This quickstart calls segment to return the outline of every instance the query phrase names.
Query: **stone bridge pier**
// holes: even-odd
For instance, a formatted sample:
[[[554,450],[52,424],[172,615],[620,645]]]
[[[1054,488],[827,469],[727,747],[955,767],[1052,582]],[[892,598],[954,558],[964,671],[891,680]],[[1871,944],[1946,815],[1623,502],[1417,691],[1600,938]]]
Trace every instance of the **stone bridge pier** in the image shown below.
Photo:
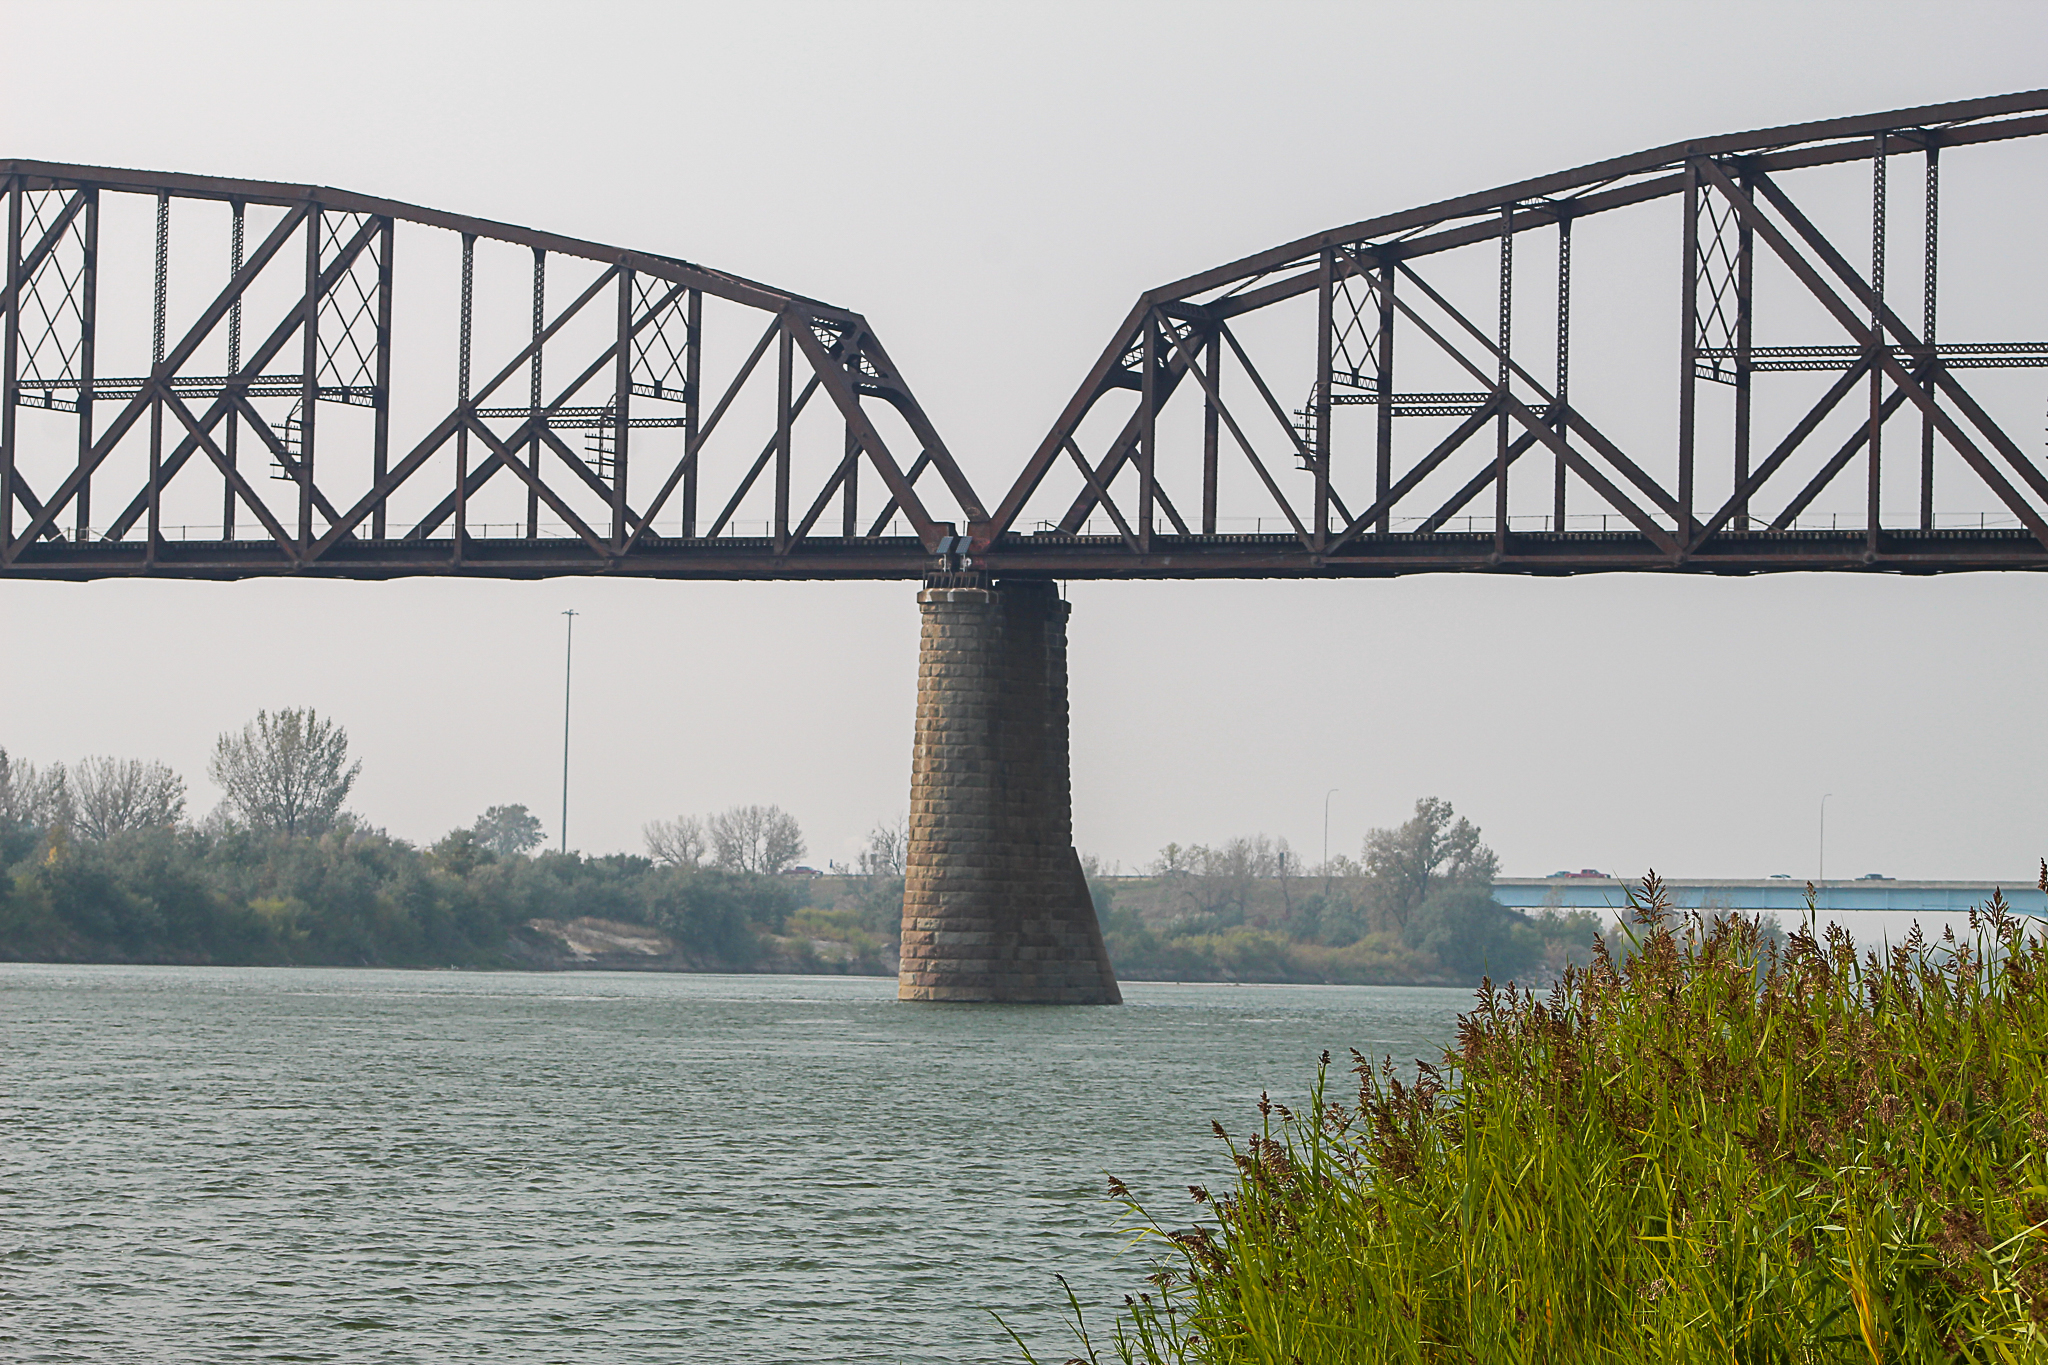
[[[1072,840],[1066,658],[1067,605],[1050,582],[988,580],[981,575],[958,573],[934,576],[920,594],[922,632],[898,998],[929,1001],[1117,1004],[1122,999]]]

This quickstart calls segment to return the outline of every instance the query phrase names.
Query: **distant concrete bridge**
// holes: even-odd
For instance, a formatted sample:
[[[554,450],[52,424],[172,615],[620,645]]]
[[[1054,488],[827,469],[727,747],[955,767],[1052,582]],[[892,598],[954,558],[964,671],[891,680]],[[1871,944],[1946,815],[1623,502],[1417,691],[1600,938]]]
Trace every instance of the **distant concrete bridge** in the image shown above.
[[[1988,901],[1996,890],[2014,910],[2031,915],[2048,915],[2048,895],[2024,877],[2011,882],[1935,880],[1856,879],[1816,883],[1816,908],[1828,912],[1881,912],[1960,915]],[[1666,880],[1665,885],[1674,906],[1685,909],[1720,909],[1745,911],[1805,911],[1806,881],[1795,878],[1758,879]],[[1636,883],[1610,877],[1571,876],[1540,878],[1501,878],[1494,883],[1494,900],[1516,909],[1621,909],[1627,906],[1627,893]]]

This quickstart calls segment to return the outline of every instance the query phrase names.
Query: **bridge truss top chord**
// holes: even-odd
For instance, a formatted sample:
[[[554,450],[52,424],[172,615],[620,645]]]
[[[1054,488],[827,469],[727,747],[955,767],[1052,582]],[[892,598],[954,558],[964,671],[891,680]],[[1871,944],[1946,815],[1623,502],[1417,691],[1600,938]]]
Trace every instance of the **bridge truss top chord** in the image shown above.
[[[1561,574],[1615,569],[1700,571],[2048,569],[2048,467],[2011,434],[2012,379],[1963,373],[2048,367],[2048,342],[1937,337],[1942,155],[2048,132],[2048,90],[1691,141],[1336,228],[1143,294],[999,504],[986,508],[861,315],[690,263],[329,189],[26,162],[0,162],[7,225],[0,309],[0,578],[590,574],[725,578],[1377,576],[1447,570]],[[1678,257],[1677,296],[1636,297],[1646,247]],[[1919,316],[1908,323],[1885,272],[1905,251],[1918,254]],[[1919,214],[1895,215],[1889,178],[1902,156],[1918,164]],[[1841,231],[1845,178],[1861,174],[1869,222]],[[1597,323],[1573,365],[1575,273]],[[1641,430],[1645,395],[1675,395],[1662,435]],[[861,504],[863,468],[881,487]]]

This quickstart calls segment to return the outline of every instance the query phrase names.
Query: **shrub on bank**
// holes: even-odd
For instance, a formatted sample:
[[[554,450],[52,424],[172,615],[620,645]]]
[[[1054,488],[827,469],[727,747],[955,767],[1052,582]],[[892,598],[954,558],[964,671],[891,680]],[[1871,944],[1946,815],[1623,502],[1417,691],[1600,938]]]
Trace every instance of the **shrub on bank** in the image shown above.
[[[650,925],[669,934],[693,960],[705,966],[742,969],[761,960],[765,935],[778,934],[806,894],[792,879],[699,868],[659,867],[642,857],[499,854],[462,829],[425,849],[344,820],[315,837],[244,828],[215,832],[164,826],[125,831],[97,840],[77,839],[62,827],[34,833],[0,823],[0,960],[214,964],[515,966],[509,947],[515,928],[534,918],[565,920],[586,916]]]
[[[1792,933],[1781,952],[1751,921],[1674,916],[1654,876],[1633,901],[1632,951],[1569,970],[1547,997],[1485,986],[1440,1066],[1421,1064],[1414,1084],[1359,1057],[1356,1105],[1331,1102],[1320,1079],[1305,1113],[1261,1099],[1261,1130],[1232,1148],[1234,1188],[1216,1197],[1191,1187],[1211,1224],[1181,1229],[1144,1219],[1174,1250],[1149,1292],[1128,1301],[1109,1350],[1126,1362],[1749,1362],[2040,1361],[2048,1356],[2048,943],[1993,898],[1973,942],[1908,940],[1860,960],[1842,931]]]

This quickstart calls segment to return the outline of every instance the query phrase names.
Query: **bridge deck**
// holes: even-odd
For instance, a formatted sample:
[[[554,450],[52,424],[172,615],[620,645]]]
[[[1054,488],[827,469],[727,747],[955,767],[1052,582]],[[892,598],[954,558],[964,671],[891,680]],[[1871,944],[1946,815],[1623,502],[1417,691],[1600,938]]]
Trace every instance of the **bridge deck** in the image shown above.
[[[1919,574],[1980,570],[2048,570],[2048,549],[2026,529],[1885,530],[1873,550],[1863,530],[1723,531],[1678,559],[1635,532],[1517,532],[1501,553],[1491,532],[1361,536],[1330,555],[1314,556],[1291,534],[1154,535],[1149,553],[1133,554],[1119,537],[1049,533],[1011,538],[960,566],[999,577],[1048,579],[1369,578],[1432,572],[1484,572],[1553,575],[1624,571],[1737,575],[1793,571],[1856,571]],[[945,565],[912,536],[838,537],[814,535],[780,550],[769,537],[642,538],[623,554],[605,556],[578,538],[467,538],[458,552],[449,538],[390,540],[346,537],[308,563],[291,558],[274,540],[196,541],[91,541],[47,540],[24,548],[9,570],[13,577],[75,581],[126,576],[218,580],[291,575],[351,579],[433,576],[544,577],[592,574],[683,579],[919,579]]]
[[[1987,902],[1996,890],[2017,911],[2034,916],[2048,914],[2048,895],[2022,878],[2010,883],[1987,881],[1869,880],[1829,880],[1816,886],[1817,907],[1830,912],[1900,912],[1959,914]],[[1804,879],[1788,878],[1666,881],[1674,905],[1686,909],[1802,911],[1806,908]],[[1501,878],[1494,883],[1494,900],[1513,908],[1616,909],[1627,906],[1627,892],[1634,884],[1616,878],[1573,877]]]

